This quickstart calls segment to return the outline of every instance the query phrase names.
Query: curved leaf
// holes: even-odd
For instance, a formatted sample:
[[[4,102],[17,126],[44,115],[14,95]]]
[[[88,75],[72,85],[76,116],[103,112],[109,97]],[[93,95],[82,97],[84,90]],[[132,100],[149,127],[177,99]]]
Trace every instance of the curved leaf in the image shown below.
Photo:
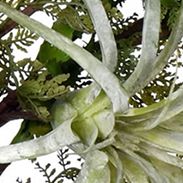
[[[124,167],[124,173],[127,178],[130,182],[137,183],[149,183],[149,179],[147,175],[142,169],[140,166],[130,159],[129,158],[129,157],[124,154],[120,156],[120,158]]]
[[[132,109],[126,114],[120,114],[116,116],[117,121],[122,121],[126,123],[127,128],[134,131],[141,131],[150,130],[150,128],[157,118],[159,119],[159,125],[163,127],[171,130],[171,127],[177,131],[181,131],[182,127],[181,126],[181,118],[183,110],[182,108],[183,106],[183,89],[181,86],[177,91],[171,94],[168,99],[162,100],[162,101],[143,108]],[[162,112],[166,107],[166,111],[164,111],[163,115],[165,115],[160,118],[159,118]]]
[[[152,162],[150,162],[137,154],[129,150],[125,150],[125,152],[133,162],[134,162],[147,174],[151,181],[153,181],[155,183],[165,183],[165,177],[160,174],[157,170],[151,163]]]
[[[174,154],[170,153],[167,151],[160,149],[157,147],[149,143],[148,143],[145,142],[140,144],[140,152],[144,153],[145,154],[150,157],[150,156],[159,160],[160,161],[164,162],[165,163],[169,163],[167,164],[173,165],[180,168],[183,168],[183,160],[176,156],[175,157],[175,152]]]
[[[97,127],[99,131],[99,137],[102,137],[100,138],[105,139],[112,131],[114,127],[115,120],[114,119],[114,115],[112,111],[107,109],[105,110],[104,110],[98,113],[93,115],[93,118]]]
[[[98,134],[98,129],[96,125],[94,120],[91,118],[87,118],[85,119],[75,120],[72,124],[72,128],[75,133],[82,139],[83,143],[87,144],[88,146],[92,146],[95,142],[97,138]]]
[[[59,149],[60,147],[79,142],[80,140],[73,132],[71,129],[71,124],[73,119],[71,119],[64,122],[54,130],[49,133],[46,135],[33,140],[28,141],[20,143],[7,146],[4,146],[0,147],[0,163],[7,163],[18,160],[25,159],[33,159],[39,156],[45,155],[53,152]],[[6,155],[6,156],[3,155],[7,154]]]
[[[148,77],[150,72],[152,71],[155,60],[158,47],[159,36],[160,26],[160,0],[147,0],[146,3],[145,13],[143,26],[142,41],[142,51],[141,55],[140,60],[135,69],[135,70],[129,78],[125,83],[124,86],[130,94],[138,91],[144,87],[144,80]],[[153,25],[152,27],[152,23],[153,21]]]
[[[151,158],[151,161],[153,164],[159,171],[162,175],[164,175],[165,178],[166,176],[166,182],[169,183],[179,183],[181,179],[182,181],[183,179],[183,171],[182,169],[175,166],[170,165],[166,163],[164,163],[160,161],[159,161],[156,159]]]
[[[119,155],[114,148],[110,147],[106,149],[108,150],[107,151],[109,155],[109,160],[111,161],[111,165],[109,162],[110,171],[112,169],[113,172],[110,173],[112,173],[111,176],[111,180],[116,183],[121,183],[122,179],[123,181],[123,176],[124,172],[122,163],[120,159],[120,156]],[[115,176],[115,177],[112,176],[116,175]]]
[[[143,141],[143,138],[145,142],[149,141],[148,142],[153,144],[157,146],[158,146],[158,148],[166,149],[168,151],[176,153],[183,153],[183,140],[182,142],[183,137],[183,133],[170,130],[165,129],[158,127],[149,131],[143,132],[135,132],[137,136],[141,137]]]
[[[109,168],[107,164],[108,162],[108,158],[106,154],[104,152],[100,151],[93,151],[87,154],[84,165],[76,181],[76,183],[110,183],[110,175]]]
[[[102,60],[113,73],[117,64],[117,49],[116,44],[112,30],[108,19],[106,13],[102,4],[102,1],[98,0],[83,0],[87,6],[89,12],[92,20],[93,21],[96,32],[99,39],[99,41],[102,53]]]
[[[78,114],[76,109],[69,103],[66,101],[62,99],[60,99],[56,101],[53,105],[51,109],[52,120],[51,122],[53,129],[57,127],[65,121],[71,119],[73,119],[78,116],[76,115]]]

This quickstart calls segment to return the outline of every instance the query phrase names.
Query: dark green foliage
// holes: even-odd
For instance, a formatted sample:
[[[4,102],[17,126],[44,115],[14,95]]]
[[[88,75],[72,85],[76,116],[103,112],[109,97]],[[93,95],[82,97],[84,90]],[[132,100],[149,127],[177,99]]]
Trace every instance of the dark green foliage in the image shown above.
[[[20,142],[21,142],[32,139],[36,136],[37,137],[42,136],[46,134],[52,130],[52,128],[50,124],[49,123],[45,123],[41,121],[31,120],[24,120],[21,125],[19,132],[17,134],[14,138],[12,142],[12,144],[14,144]]]
[[[38,37],[35,33],[33,33],[25,28],[20,26],[17,27],[17,32],[15,36],[14,37],[12,31],[9,36],[5,41],[4,43],[8,46],[9,45],[15,45],[17,49],[20,49],[22,51],[27,52],[26,48],[29,46],[31,46]]]
[[[162,5],[168,7],[169,8],[173,8],[179,6],[180,6],[180,0],[161,0]]]
[[[92,80],[91,80],[90,76],[86,75],[87,76],[81,76],[81,74],[83,70],[77,63],[72,60],[69,60],[68,62],[61,64],[61,72],[65,74],[68,73],[70,74],[70,77],[63,83],[67,86],[70,86],[75,89],[82,88],[87,85],[91,84]]]
[[[94,29],[91,21],[85,8],[83,4],[78,3],[72,4],[72,1],[70,5],[69,5],[59,13],[59,17],[61,22],[68,25],[74,30],[78,32],[93,33],[94,31]]]
[[[58,74],[61,72],[61,68],[60,67],[61,63],[65,62],[69,60],[69,56],[63,52],[61,51],[57,48],[53,46],[47,42],[45,41],[41,46],[38,56],[38,60],[42,62],[47,68],[50,73],[54,75]],[[54,23],[52,28],[56,31],[69,38],[72,39],[73,33],[74,30],[68,26],[69,25],[64,24],[58,20],[58,21]]]
[[[113,6],[121,5],[122,7],[122,4],[127,0],[108,0],[109,3]],[[106,1],[104,0],[103,0],[104,2]]]

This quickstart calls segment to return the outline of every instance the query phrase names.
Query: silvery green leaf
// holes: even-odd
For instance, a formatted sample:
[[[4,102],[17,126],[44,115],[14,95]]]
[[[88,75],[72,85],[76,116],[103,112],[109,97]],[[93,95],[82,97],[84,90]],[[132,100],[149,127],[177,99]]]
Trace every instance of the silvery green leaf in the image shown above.
[[[85,3],[90,14],[90,16],[93,22],[99,41],[102,53],[102,60],[109,69],[113,72],[117,64],[117,49],[116,44],[112,30],[108,19],[101,0],[83,0]]]
[[[160,28],[160,1],[158,0],[147,0],[146,3],[144,21],[143,25],[142,40],[142,51],[140,59],[143,63],[143,64],[147,63],[152,65],[153,62],[156,57],[156,54],[158,49],[158,45]],[[153,21],[153,25],[152,27],[152,23]],[[143,67],[145,67],[144,65]]]
[[[110,25],[109,21],[104,8],[101,1],[99,0],[92,0],[94,1],[87,0],[83,0],[85,3],[89,12],[91,18],[93,22],[97,35],[99,39],[100,46],[102,54],[102,62],[108,67],[106,68],[110,69],[113,73],[115,69],[117,64],[117,48],[113,33],[112,29]],[[91,93],[92,95],[96,96],[96,92],[97,94],[100,90],[100,86],[95,83],[93,86],[93,94]]]
[[[181,4],[177,18],[175,21],[175,24],[168,39],[168,41],[165,45],[165,47],[162,51],[158,56],[156,60],[156,63],[153,68],[153,72],[151,74],[152,77],[155,77],[163,67],[167,64],[169,59],[172,55],[175,50],[176,50],[181,39],[183,35],[183,2],[182,0]]]
[[[92,151],[88,153],[86,157],[85,162],[80,173],[79,174],[78,179],[77,177],[76,183],[110,183],[110,173],[108,165],[108,157],[104,152],[96,150],[97,151]]]
[[[164,175],[164,178],[165,176],[167,180],[165,181],[168,183],[180,183],[183,179],[183,169],[177,167],[172,165],[170,165],[161,161],[156,160],[158,159],[153,158],[153,160],[151,157],[151,161],[153,164],[158,170],[160,174]]]
[[[74,119],[77,115],[77,110],[69,103],[64,100],[60,99],[61,100],[57,100],[53,105],[51,109],[51,111],[52,119],[53,119],[51,123],[53,128],[55,128],[65,121],[72,118]]]
[[[60,148],[71,144],[78,143],[80,140],[73,132],[71,128],[71,124],[73,120],[74,119],[70,119],[66,121],[65,121],[60,125],[52,131],[46,135],[33,140],[27,141],[20,143],[7,146],[4,146],[0,147],[0,163],[7,163],[18,160],[25,159],[33,159],[39,156],[45,155],[54,152]]]
[[[114,148],[110,147],[108,147],[107,150],[109,156],[109,160],[111,160],[111,163],[110,168],[113,172],[111,173],[115,174],[115,177],[112,177],[114,175],[111,175],[111,179],[113,180],[113,182],[117,183],[121,183],[121,182],[123,179],[123,166],[121,161],[119,155]]]
[[[183,133],[170,130],[169,130],[159,127],[156,128],[149,131],[139,132],[135,132],[135,134],[139,137],[141,137],[141,140],[155,145],[159,148],[161,149],[165,149],[171,151],[169,152],[179,153],[183,153]]]
[[[141,167],[136,163],[130,159],[127,155],[123,154],[122,153],[120,157],[124,167],[124,173],[126,177],[127,177],[130,182],[135,183],[149,183],[149,179],[147,175]]]
[[[183,124],[182,126],[183,122],[182,120],[183,118],[183,112],[180,113],[176,115],[171,118],[168,119],[161,124],[159,125],[162,127],[166,129],[167,129],[179,132],[183,132]]]
[[[124,84],[124,86],[130,95],[131,96],[144,87],[161,71],[168,62],[174,51],[176,50],[179,43],[183,35],[183,2],[181,2],[181,5],[179,10],[179,14],[177,17],[177,21],[176,19],[175,24],[166,44],[165,43],[165,47],[159,55],[157,56],[152,69],[150,73],[143,81],[138,83],[138,81],[135,86],[134,84],[130,82],[134,80],[130,79],[130,80],[128,79]],[[134,77],[135,79],[135,75],[134,73]],[[153,23],[155,22],[153,21],[152,21]],[[148,65],[147,67],[149,67]],[[150,24],[151,26],[151,23]],[[137,78],[137,75],[136,76]]]
[[[157,169],[155,168],[154,167],[151,162],[150,162],[141,156],[132,151],[127,149],[123,149],[124,152],[128,155],[129,159],[136,163],[138,166],[142,168],[142,169],[148,176],[153,183],[166,183],[165,180],[164,176],[160,175]]]
[[[152,124],[156,122],[158,118],[158,124],[164,127],[165,128],[171,129],[171,127],[176,130],[180,129],[179,130],[179,131],[182,129],[181,124],[181,118],[183,110],[183,89],[181,86],[176,92],[172,93],[168,99],[165,99],[160,102],[151,105],[147,107],[134,109],[129,110],[127,114],[117,114],[116,119],[118,122],[122,121],[126,123],[126,127],[127,125],[131,130],[136,131],[143,131],[151,129],[153,125]],[[166,109],[166,111],[163,110]]]
[[[126,133],[123,131],[117,131],[119,132],[116,138],[116,140],[113,144],[116,148],[121,149],[123,151],[125,149],[131,149],[133,151],[139,151],[139,147],[140,139],[138,136],[134,136],[128,133]]]
[[[143,153],[147,155],[148,157],[152,156],[151,157],[158,159],[158,160],[163,162],[166,163],[173,165],[180,168],[183,168],[183,160],[176,156],[175,153],[171,153],[165,150],[160,149],[155,146],[154,146],[151,144],[150,143],[148,144],[144,142],[145,143],[141,143],[139,148],[141,153]]]
[[[73,131],[80,137],[84,144],[89,145],[87,146],[92,146],[95,142],[98,136],[98,129],[96,125],[94,120],[91,118],[84,118],[86,119],[81,119],[73,121],[72,126]]]
[[[159,36],[160,28],[160,0],[147,0],[146,3],[144,21],[143,25],[142,40],[142,50],[140,60],[135,69],[135,70],[129,78],[125,83],[124,86],[129,93],[131,94],[138,91],[145,86],[144,84],[144,80],[146,80],[152,70],[155,60],[158,47]],[[153,25],[152,27],[152,23],[153,21]]]
[[[99,137],[104,138],[106,138],[112,131],[113,130],[115,121],[113,112],[110,110],[106,110],[108,109],[104,110],[100,112],[93,115],[93,118],[98,129],[99,133]]]
[[[129,112],[124,114],[123,113],[119,114],[121,113],[116,114],[116,120],[122,121],[126,122],[130,124],[135,124],[136,126],[136,124],[150,119],[154,117],[158,116],[162,109],[165,105],[166,101],[164,100],[161,101],[157,103],[155,103],[146,107],[140,108],[133,108],[127,111]]]

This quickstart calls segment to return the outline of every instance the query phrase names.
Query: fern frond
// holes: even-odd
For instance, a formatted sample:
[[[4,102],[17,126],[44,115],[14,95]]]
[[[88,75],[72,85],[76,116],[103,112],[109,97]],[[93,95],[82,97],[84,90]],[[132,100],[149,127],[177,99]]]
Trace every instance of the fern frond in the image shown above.
[[[15,36],[15,38],[11,32],[9,36],[6,41],[7,41],[7,44],[11,45],[15,45],[17,49],[19,49],[24,52],[27,52],[27,49],[26,48],[32,45],[38,38],[38,36],[34,33],[33,33],[29,30],[23,27],[19,26],[17,28],[17,32]]]

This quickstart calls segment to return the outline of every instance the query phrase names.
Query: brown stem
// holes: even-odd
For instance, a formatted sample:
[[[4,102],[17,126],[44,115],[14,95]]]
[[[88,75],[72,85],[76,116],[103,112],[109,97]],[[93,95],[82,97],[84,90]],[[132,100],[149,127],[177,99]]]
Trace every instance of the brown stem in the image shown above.
[[[19,105],[17,100],[16,91],[10,90],[7,95],[7,96],[3,98],[3,99],[0,103],[0,113],[1,115],[5,112],[13,110],[15,110],[18,106]]]
[[[18,101],[17,96],[16,90],[12,91],[13,90],[9,91],[7,96],[0,102],[0,127],[7,123],[8,121],[16,119],[22,119],[35,120],[39,120],[39,119],[34,113],[30,111],[26,111],[22,110]]]
[[[140,32],[142,32],[143,20],[143,18],[140,19],[136,21],[132,24],[129,25],[127,29],[126,29],[121,33],[115,36],[117,40],[126,39],[127,39],[134,34]]]
[[[14,111],[12,112],[8,112],[1,114],[0,119],[0,127],[2,126],[11,120],[19,119],[36,120],[40,120],[33,112],[29,111],[30,112],[18,111]]]
[[[142,32],[143,22],[143,18],[140,19],[136,21],[132,24],[130,24],[128,28],[121,33],[115,36],[116,40],[128,39],[129,38],[136,33],[140,33]],[[168,38],[170,34],[170,31],[167,25],[167,19],[165,18],[161,23],[160,40],[164,40]],[[135,39],[135,42],[132,44],[135,45],[141,44],[141,37],[140,35],[138,39]]]

